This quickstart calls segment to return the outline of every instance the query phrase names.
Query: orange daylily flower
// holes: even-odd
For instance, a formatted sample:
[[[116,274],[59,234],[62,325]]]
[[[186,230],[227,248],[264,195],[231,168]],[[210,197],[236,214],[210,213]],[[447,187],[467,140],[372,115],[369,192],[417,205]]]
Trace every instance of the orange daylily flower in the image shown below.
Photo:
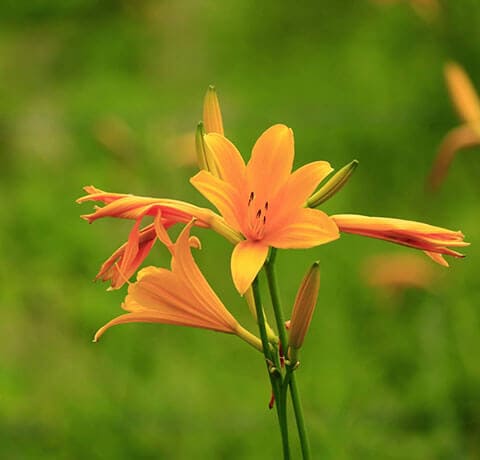
[[[161,240],[169,248],[172,244],[166,230],[176,223],[187,223],[196,218],[195,225],[202,227],[209,227],[233,241],[237,242],[240,238],[233,230],[229,228],[222,218],[209,209],[201,208],[182,201],[141,197],[125,194],[105,192],[92,186],[86,186],[85,191],[89,194],[78,199],[78,203],[89,201],[99,201],[105,203],[105,207],[96,207],[96,212],[81,216],[90,223],[100,218],[109,217],[132,219],[136,221],[131,231],[127,242],[115,251],[110,258],[105,261],[95,279],[111,282],[110,289],[118,289],[132,276],[147,256],[157,238]],[[155,218],[154,223],[139,229],[144,216],[151,216]]]
[[[345,214],[330,216],[336,223],[341,232],[350,233],[384,240],[410,247],[422,250],[436,262],[447,267],[449,265],[442,255],[449,255],[454,257],[463,258],[464,255],[449,248],[450,247],[458,248],[470,245],[463,240],[465,236],[459,231],[454,231],[418,222],[391,218],[375,217]]]
[[[429,184],[432,189],[438,189],[441,184],[444,180],[455,155],[459,150],[480,145],[480,100],[468,76],[462,68],[457,63],[448,63],[445,67],[445,77],[452,102],[460,117],[465,123],[449,131],[441,143],[428,180]]]
[[[319,184],[333,169],[327,161],[317,161],[306,165],[291,173],[294,156],[294,146],[293,131],[286,126],[279,124],[271,127],[263,133],[254,145],[250,161],[246,165],[240,153],[230,141],[218,133],[207,134],[204,138],[206,147],[214,157],[219,173],[220,178],[205,170],[199,172],[190,180],[194,187],[216,206],[230,227],[244,235],[245,239],[237,244],[233,251],[231,262],[232,278],[237,289],[242,295],[247,290],[264,263],[270,246],[278,248],[308,248],[329,242],[338,238],[339,233],[334,221],[320,210],[304,208],[306,201]]]
[[[158,323],[187,326],[212,330],[236,335],[262,352],[261,340],[242,327],[226,308],[207,282],[196,263],[191,253],[191,243],[190,230],[194,223],[192,220],[182,231],[175,244],[170,247],[172,255],[171,270],[151,266],[143,269],[139,272],[135,283],[129,285],[128,292],[122,308],[128,312],[112,320],[98,330],[94,338],[94,342],[98,340],[109,327],[116,325],[135,322]]]

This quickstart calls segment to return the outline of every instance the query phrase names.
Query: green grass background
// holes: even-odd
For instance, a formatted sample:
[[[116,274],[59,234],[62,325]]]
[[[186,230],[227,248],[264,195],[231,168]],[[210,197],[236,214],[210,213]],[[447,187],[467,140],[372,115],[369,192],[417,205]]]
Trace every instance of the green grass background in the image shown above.
[[[119,313],[123,291],[106,293],[106,285],[90,282],[102,261],[127,238],[130,224],[109,219],[89,226],[78,217],[92,208],[74,204],[84,185],[93,184],[105,190],[183,199],[208,205],[188,183],[196,168],[176,165],[182,151],[175,137],[192,131],[201,116],[202,99],[208,83],[218,85],[227,133],[246,156],[261,131],[278,121],[290,125],[296,134],[296,167],[316,159],[329,160],[336,169],[355,158],[361,163],[347,187],[323,207],[329,213],[348,212],[413,219],[463,231],[472,244],[464,261],[455,260],[433,292],[414,291],[390,304],[364,283],[360,268],[369,255],[410,250],[348,235],[327,246],[279,254],[279,273],[287,317],[303,272],[313,260],[320,259],[322,274],[321,298],[305,345],[298,375],[315,459],[474,459],[480,457],[479,270],[479,148],[460,153],[442,189],[434,196],[424,192],[424,183],[442,136],[459,122],[448,99],[441,68],[451,58],[462,64],[480,89],[480,4],[474,0],[445,0],[438,20],[426,22],[405,1],[384,7],[368,1],[182,1],[6,0],[0,7],[0,282],[0,459],[268,459],[281,455],[275,415],[266,408],[270,394],[262,358],[236,338],[206,331],[158,325],[126,325],[111,329],[97,345],[90,341],[97,328]],[[198,230],[204,246],[196,259],[228,307],[249,329],[254,329],[242,300],[235,294],[228,275],[229,245],[214,235]],[[112,151],[100,143],[98,133],[112,117],[127,126],[115,137],[121,146]],[[158,244],[147,262],[167,266],[168,256]]]

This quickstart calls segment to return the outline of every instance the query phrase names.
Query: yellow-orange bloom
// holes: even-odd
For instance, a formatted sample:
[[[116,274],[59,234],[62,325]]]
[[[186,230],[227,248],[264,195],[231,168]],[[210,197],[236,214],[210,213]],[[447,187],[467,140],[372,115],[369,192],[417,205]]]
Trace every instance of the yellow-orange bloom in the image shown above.
[[[171,270],[151,266],[143,269],[139,272],[136,282],[129,285],[128,294],[122,306],[128,312],[110,321],[95,334],[94,340],[97,341],[104,332],[112,326],[122,324],[136,322],[159,323],[194,327],[212,330],[237,335],[251,345],[262,351],[261,340],[243,328],[225,307],[208,283],[193,259],[190,247],[190,231],[193,221],[183,229],[175,244],[171,246],[172,257]]]
[[[464,235],[459,231],[454,231],[418,222],[398,219],[345,214],[331,216],[338,226],[341,232],[350,233],[384,240],[410,247],[423,250],[430,257],[436,262],[447,267],[449,265],[442,255],[448,255],[460,258],[464,257],[464,255],[449,248],[451,247],[458,248],[467,246],[470,244],[464,241]]]
[[[232,277],[237,290],[242,294],[246,291],[261,268],[267,256],[270,246],[278,248],[308,248],[335,240],[339,237],[337,226],[326,214],[318,210],[305,208],[306,201],[319,184],[332,170],[328,162],[318,161],[306,165],[291,173],[294,156],[294,146],[293,131],[286,126],[278,124],[273,126],[263,133],[254,145],[250,161],[246,165],[241,155],[233,144],[222,135],[215,133],[208,134],[204,137],[206,146],[214,156],[219,172],[219,178],[205,170],[201,171],[191,179],[191,183],[210,201],[216,206],[229,226],[244,235],[245,240],[238,243],[234,249],[231,261]]]
[[[78,203],[89,201],[99,201],[105,203],[105,207],[96,207],[95,212],[81,217],[91,223],[100,218],[109,217],[131,219],[136,221],[131,231],[127,242],[115,251],[110,258],[105,261],[95,279],[111,282],[111,289],[119,289],[132,276],[147,256],[157,238],[160,239],[168,248],[172,244],[166,230],[176,223],[188,223],[195,217],[195,225],[202,227],[210,227],[231,241],[237,242],[241,237],[229,227],[222,218],[209,209],[201,208],[182,201],[175,200],[140,197],[132,195],[106,192],[89,185],[85,190],[88,194],[78,199]],[[155,222],[141,229],[140,225],[145,216],[151,216],[155,218]]]
[[[449,131],[441,143],[428,180],[429,184],[432,189],[437,189],[444,180],[450,166],[456,153],[462,149],[480,145],[480,101],[472,83],[464,70],[457,63],[448,63],[445,67],[445,77],[452,102],[460,117],[465,123]]]

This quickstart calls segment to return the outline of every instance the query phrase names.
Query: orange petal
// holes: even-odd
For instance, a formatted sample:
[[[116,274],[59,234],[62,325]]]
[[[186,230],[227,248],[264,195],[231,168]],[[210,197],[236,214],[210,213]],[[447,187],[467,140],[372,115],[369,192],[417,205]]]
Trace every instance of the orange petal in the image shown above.
[[[93,338],[96,343],[106,330],[113,326],[123,324],[136,322],[153,323],[158,323],[194,327],[212,330],[227,333],[233,333],[233,331],[228,329],[223,329],[221,325],[214,324],[207,321],[203,321],[185,315],[168,312],[164,312],[153,310],[145,310],[143,311],[124,314],[112,320],[99,329]]]
[[[232,254],[231,265],[232,277],[235,285],[240,294],[244,294],[250,286],[265,262],[268,252],[268,245],[265,245],[263,241],[257,242],[246,240],[236,244]]]
[[[445,179],[446,175],[456,153],[461,149],[475,146],[480,144],[480,136],[470,125],[463,125],[452,130],[446,135],[441,144],[436,158],[433,165],[428,181],[432,190],[436,190],[442,183]]]
[[[294,215],[290,216],[290,223],[283,226],[279,226],[266,236],[265,234],[264,243],[274,247],[286,249],[293,248],[308,248],[324,244],[339,238],[339,231],[334,221],[323,212],[316,209],[311,209],[299,208]]]
[[[445,259],[442,254],[435,252],[428,251],[424,251],[424,253],[434,261],[439,264],[445,267],[449,267],[449,264]]]
[[[190,297],[200,306],[207,311],[220,322],[223,322],[233,328],[236,322],[213,290],[210,286],[197,265],[191,253],[190,240],[190,229],[194,222],[190,222],[183,230],[179,236],[175,245],[174,256],[172,259],[172,272],[176,275],[183,285],[188,287]]]
[[[294,156],[294,140],[292,130],[284,125],[278,124],[271,127],[264,132],[257,141],[253,148],[251,158],[247,165],[247,179],[250,185],[250,189],[255,191],[260,197],[274,196],[278,190],[288,179],[292,168]]]
[[[456,109],[460,116],[468,123],[476,123],[480,122],[480,101],[470,79],[463,69],[457,64],[452,62],[445,65],[445,74],[451,98]]]
[[[229,225],[238,231],[240,229],[236,215],[238,198],[237,200],[237,191],[229,184],[206,171],[202,170],[190,179],[191,184],[208,200],[217,208]]]
[[[238,190],[242,190],[245,186],[245,163],[240,153],[234,145],[227,138],[215,133],[205,135],[204,138],[205,144],[215,158],[220,175],[223,180]]]
[[[285,221],[292,212],[296,212],[299,208],[303,207],[309,196],[313,193],[320,182],[333,170],[328,162],[324,161],[317,161],[305,165],[295,171],[289,178],[286,184],[280,190],[277,195],[271,202],[272,211],[275,208],[275,213],[270,216],[269,226],[275,227],[277,222],[279,223]]]

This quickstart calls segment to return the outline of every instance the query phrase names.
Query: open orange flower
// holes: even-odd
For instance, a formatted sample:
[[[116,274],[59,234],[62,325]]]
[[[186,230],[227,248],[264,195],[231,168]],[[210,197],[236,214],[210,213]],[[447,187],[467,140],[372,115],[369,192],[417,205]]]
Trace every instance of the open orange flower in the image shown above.
[[[191,241],[190,232],[193,221],[182,230],[175,244],[170,247],[172,255],[171,270],[151,266],[143,269],[139,272],[136,282],[129,285],[128,294],[122,306],[128,312],[110,321],[95,334],[94,340],[97,341],[104,332],[112,326],[122,324],[136,322],[159,323],[194,327],[212,330],[237,335],[251,345],[262,351],[261,340],[242,327],[226,308],[207,282],[194,260],[190,248]]]
[[[470,245],[463,240],[465,236],[459,231],[454,231],[418,222],[391,218],[375,217],[345,214],[331,216],[338,226],[341,232],[350,233],[384,240],[410,247],[423,250],[430,257],[436,262],[447,267],[449,265],[442,255],[448,255],[460,258],[464,257],[464,255],[448,247],[464,247]]]
[[[78,203],[89,201],[99,201],[105,203],[105,207],[97,207],[94,213],[81,216],[90,223],[100,218],[109,217],[132,219],[136,221],[131,231],[127,242],[115,251],[110,258],[105,261],[95,279],[112,282],[110,289],[118,289],[132,276],[147,256],[158,237],[168,248],[172,244],[166,230],[176,223],[188,223],[195,217],[195,225],[202,227],[210,227],[232,241],[238,242],[240,237],[227,225],[223,219],[211,210],[195,206],[189,203],[176,200],[140,197],[132,195],[106,192],[88,185],[84,190],[89,194],[78,199]],[[140,229],[141,221],[147,216],[155,217],[155,222]]]
[[[241,155],[233,144],[218,132],[205,135],[205,145],[214,156],[220,178],[205,170],[201,171],[191,179],[191,183],[210,201],[215,205],[230,227],[244,235],[245,239],[237,244],[233,252],[231,260],[232,278],[237,289],[242,295],[248,289],[266,259],[270,246],[278,248],[308,248],[329,242],[339,237],[337,226],[326,214],[318,210],[305,208],[306,201],[319,184],[332,170],[328,162],[318,161],[306,165],[291,173],[294,156],[294,145],[293,132],[287,126],[278,124],[273,126],[263,133],[254,145],[250,161],[246,165]]]

